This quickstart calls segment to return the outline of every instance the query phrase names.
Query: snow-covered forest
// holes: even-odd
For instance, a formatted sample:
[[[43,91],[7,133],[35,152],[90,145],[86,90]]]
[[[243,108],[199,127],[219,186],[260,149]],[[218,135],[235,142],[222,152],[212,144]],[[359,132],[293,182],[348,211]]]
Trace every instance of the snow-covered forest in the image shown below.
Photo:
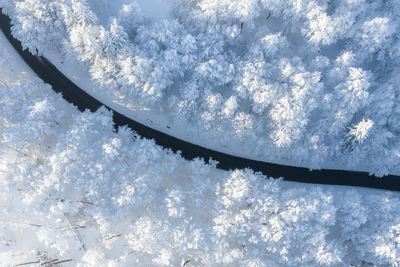
[[[0,95],[1,142],[0,173],[0,265],[7,266],[30,263],[35,266],[282,266],[398,266],[400,262],[400,194],[369,189],[344,189],[340,187],[322,187],[285,182],[265,177],[250,170],[221,171],[198,160],[189,162],[174,154],[155,145],[154,141],[142,139],[129,129],[121,128],[116,132],[113,127],[110,113],[102,109],[94,113],[80,112],[52,91],[50,87],[30,74],[28,68],[18,61],[16,53],[9,57],[10,46],[0,45],[1,72]]]
[[[227,151],[239,150],[242,154],[262,160],[305,166],[311,168],[330,167],[368,171],[378,176],[399,172],[400,126],[399,84],[400,28],[400,2],[396,0],[379,1],[361,0],[293,0],[288,1],[266,0],[175,0],[161,1],[101,0],[0,0],[0,5],[12,19],[13,33],[31,52],[45,55],[53,53],[62,54],[66,61],[72,58],[87,67],[87,72],[108,98],[136,105],[168,117],[176,129],[184,129],[194,142],[212,147],[228,147]],[[154,11],[149,12],[152,2]]]
[[[0,0],[0,7],[12,20],[12,32],[30,52],[44,56],[61,55],[62,60],[80,71],[79,79],[91,78],[102,95],[113,101],[130,104],[168,119],[173,127],[184,129],[197,143],[240,151],[249,157],[317,168],[329,166],[345,169],[366,170],[378,176],[400,172],[400,40],[400,0],[136,0]],[[0,32],[0,266],[247,266],[400,266],[400,193],[339,186],[319,186],[287,182],[247,170],[222,171],[200,159],[189,161],[124,127],[115,130],[110,112],[102,108],[95,112],[81,112],[34,75]]]

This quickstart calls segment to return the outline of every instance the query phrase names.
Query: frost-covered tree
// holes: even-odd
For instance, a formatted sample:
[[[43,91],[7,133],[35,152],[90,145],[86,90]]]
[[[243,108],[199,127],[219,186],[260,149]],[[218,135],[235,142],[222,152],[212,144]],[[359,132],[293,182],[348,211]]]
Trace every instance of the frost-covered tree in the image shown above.
[[[12,31],[13,35],[21,41],[24,49],[28,49],[32,54],[42,54],[50,48],[56,48],[60,49],[65,35],[65,28],[59,7],[59,3],[54,1],[46,0],[25,0],[21,1],[2,1],[2,6],[5,12],[9,13],[11,15]]]

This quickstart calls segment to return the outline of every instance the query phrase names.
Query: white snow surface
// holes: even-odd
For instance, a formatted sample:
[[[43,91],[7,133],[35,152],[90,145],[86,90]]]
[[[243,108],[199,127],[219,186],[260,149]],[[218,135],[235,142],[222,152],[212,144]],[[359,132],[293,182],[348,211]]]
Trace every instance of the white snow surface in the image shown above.
[[[119,11],[129,6],[133,2],[137,3],[139,8],[143,11],[144,15],[156,21],[170,18],[172,10],[174,0],[138,0],[134,1],[130,0],[89,0],[88,3],[92,8],[96,14],[102,21],[106,23],[113,17],[117,17]]]
[[[172,12],[172,8],[173,0],[136,0],[145,14],[149,14],[152,17],[156,19],[166,19],[170,18],[170,13]]]
[[[110,114],[102,108],[95,112],[80,112],[52,91],[50,87],[37,79],[0,34],[0,121],[1,141],[0,169],[0,261],[2,266],[12,266],[24,264],[51,266],[315,266],[398,266],[400,262],[400,194],[377,190],[326,186],[304,185],[271,179],[248,170],[221,171],[198,160],[189,162],[124,128],[114,131]]]

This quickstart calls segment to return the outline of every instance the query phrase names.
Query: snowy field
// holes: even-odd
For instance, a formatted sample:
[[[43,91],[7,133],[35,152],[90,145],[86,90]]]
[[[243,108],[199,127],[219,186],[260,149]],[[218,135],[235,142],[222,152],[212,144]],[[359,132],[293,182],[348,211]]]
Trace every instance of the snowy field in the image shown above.
[[[88,112],[81,113],[34,76],[1,34],[0,39],[0,123],[1,137],[0,174],[0,266],[247,266],[400,266],[400,194],[377,190],[328,186],[303,185],[271,179],[248,170],[221,171],[198,160],[190,162],[155,145],[153,141],[142,139],[125,127],[114,132],[110,114],[101,109],[94,113]]]
[[[287,1],[267,0],[167,0],[136,1],[128,0],[26,0],[20,1],[0,0],[0,6],[14,21],[13,33],[30,51],[43,54],[78,85],[111,107],[140,122],[188,141],[227,153],[264,161],[315,168],[326,168],[364,170],[379,176],[400,173],[400,89],[399,66],[400,46],[400,4],[398,0],[378,1],[356,0],[291,0]]]

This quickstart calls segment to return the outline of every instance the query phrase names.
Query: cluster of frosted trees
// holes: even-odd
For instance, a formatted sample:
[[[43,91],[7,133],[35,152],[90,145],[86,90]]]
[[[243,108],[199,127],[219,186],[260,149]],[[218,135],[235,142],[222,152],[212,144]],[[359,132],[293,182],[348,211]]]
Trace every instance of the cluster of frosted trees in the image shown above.
[[[25,80],[9,79],[18,72],[13,69],[13,59],[6,60],[4,51],[0,50],[2,76],[0,87],[1,151],[0,160],[0,263],[11,266],[31,262],[38,264],[65,262],[77,266],[285,266],[389,265],[398,266],[400,257],[400,200],[397,195],[381,192],[362,194],[355,190],[329,191],[313,186],[306,187],[294,186],[256,174],[249,170],[222,172],[198,159],[190,162],[155,145],[153,141],[142,139],[127,128],[114,131],[110,113],[103,108],[94,113],[88,111],[81,113],[39,80]],[[359,141],[371,123],[363,120],[351,134]]]
[[[13,19],[13,32],[30,51],[46,54],[46,50],[56,48],[89,64],[92,78],[108,89],[107,94],[112,98],[117,91],[127,99],[170,115],[178,124],[182,124],[209,145],[229,145],[233,141],[243,147],[243,152],[265,159],[285,160],[304,164],[312,168],[317,168],[332,160],[347,162],[350,168],[365,168],[379,176],[398,169],[400,144],[398,136],[400,129],[399,83],[400,29],[400,2],[396,0],[380,1],[354,0],[296,0],[289,1],[267,0],[176,0],[174,7],[174,19],[153,21],[144,15],[137,3],[122,6],[117,16],[107,21],[99,21],[88,0],[20,0],[16,1],[0,0],[0,5]]]

